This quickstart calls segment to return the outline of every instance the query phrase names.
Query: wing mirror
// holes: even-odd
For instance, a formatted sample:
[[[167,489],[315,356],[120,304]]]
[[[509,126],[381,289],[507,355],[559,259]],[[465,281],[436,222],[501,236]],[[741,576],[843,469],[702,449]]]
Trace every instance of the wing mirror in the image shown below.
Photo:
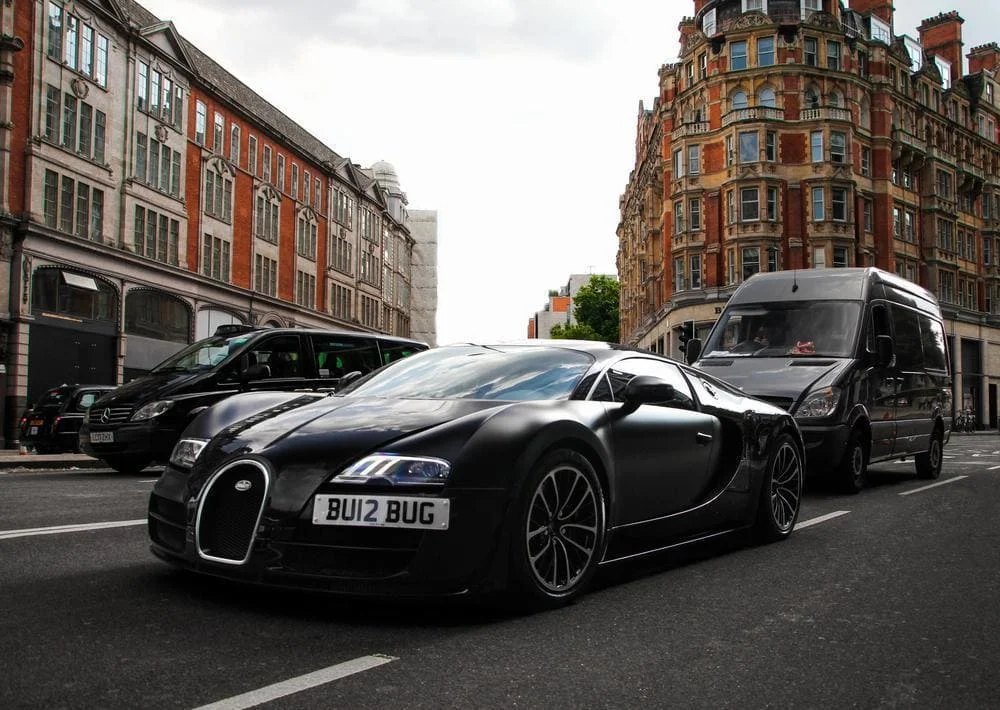
[[[352,371],[347,373],[339,379],[335,387],[335,391],[339,391],[362,377],[363,373],[357,370]]]
[[[692,364],[697,360],[701,353],[702,349],[702,341],[697,338],[692,338],[686,342],[685,357],[687,364]]]
[[[642,404],[650,404],[666,402],[672,400],[676,394],[674,386],[656,377],[648,375],[641,375],[633,378],[626,386],[624,396],[624,402],[627,408],[631,410]]]
[[[887,335],[878,335],[876,338],[876,364],[880,367],[887,367],[891,365],[894,359],[894,348],[891,336]]]

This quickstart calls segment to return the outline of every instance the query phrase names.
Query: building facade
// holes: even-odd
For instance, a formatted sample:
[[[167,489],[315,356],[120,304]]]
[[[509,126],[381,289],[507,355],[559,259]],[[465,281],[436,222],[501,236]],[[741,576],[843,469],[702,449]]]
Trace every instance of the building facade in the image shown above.
[[[0,354],[5,444],[11,445],[18,414],[44,389],[62,382],[118,383],[148,371],[159,360],[224,323],[329,327],[411,336],[414,238],[410,231],[407,200],[391,164],[377,163],[366,170],[326,146],[179,35],[170,21],[162,21],[131,0],[13,0],[3,3],[0,30],[0,275]],[[423,273],[419,292],[436,294],[436,274]]]
[[[693,0],[694,15],[680,22],[680,60],[659,69],[659,93],[651,108],[640,103],[636,137],[636,164],[620,202],[618,267],[621,280],[622,335],[625,342],[680,356],[678,333],[683,321],[694,320],[698,336],[704,336],[736,287],[756,272],[788,269],[878,266],[926,287],[937,295],[948,324],[957,405],[972,407],[981,425],[996,428],[1000,369],[1000,103],[996,96],[1000,47],[992,43],[963,54],[962,17],[951,11],[923,21],[916,38],[895,32],[893,0],[889,0]]]
[[[529,319],[527,327],[527,339],[546,339],[551,337],[552,328],[557,325],[566,326],[578,324],[573,307],[575,297],[581,288],[589,284],[591,279],[596,274],[571,274],[566,284],[557,291],[550,292],[548,302],[542,310],[538,311]],[[612,279],[617,280],[616,275],[602,275]]]

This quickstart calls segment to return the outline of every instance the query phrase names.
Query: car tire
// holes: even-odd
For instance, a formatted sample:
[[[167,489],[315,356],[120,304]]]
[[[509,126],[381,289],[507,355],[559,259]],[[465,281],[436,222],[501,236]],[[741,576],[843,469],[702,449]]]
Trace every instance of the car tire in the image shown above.
[[[769,543],[783,540],[791,534],[800,511],[804,482],[804,468],[802,454],[793,437],[786,432],[776,438],[771,446],[761,487],[759,502],[753,532],[755,541],[761,543]]]
[[[117,472],[126,475],[137,475],[152,462],[147,458],[138,456],[107,456],[101,458],[113,469]]]
[[[942,469],[943,459],[943,436],[942,429],[936,426],[930,440],[928,451],[915,455],[915,465],[917,476],[922,479],[934,480],[939,477]]]
[[[865,487],[867,480],[868,452],[860,430],[854,429],[851,433],[842,458],[835,470],[836,483],[839,490],[848,494],[857,494]]]
[[[604,492],[593,465],[583,456],[572,449],[561,448],[550,451],[536,463],[525,481],[514,512],[511,540],[511,572],[515,606],[531,609],[553,608],[571,602],[585,590],[592,578],[604,549],[606,533],[606,508]]]

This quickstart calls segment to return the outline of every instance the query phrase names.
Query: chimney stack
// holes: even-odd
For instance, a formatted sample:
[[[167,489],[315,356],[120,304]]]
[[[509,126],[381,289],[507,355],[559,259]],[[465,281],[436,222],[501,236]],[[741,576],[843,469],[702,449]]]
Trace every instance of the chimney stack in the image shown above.
[[[985,69],[995,72],[1000,65],[1000,48],[995,41],[991,43],[975,47],[968,56],[969,62],[969,72],[973,74],[977,73]]]
[[[957,11],[950,11],[924,20],[918,29],[921,43],[925,51],[949,61],[951,65],[951,79],[953,83],[958,81],[963,73],[963,58],[962,25],[964,21]]]
[[[894,9],[893,0],[849,0],[849,8],[863,15],[873,15],[892,26],[893,22]]]

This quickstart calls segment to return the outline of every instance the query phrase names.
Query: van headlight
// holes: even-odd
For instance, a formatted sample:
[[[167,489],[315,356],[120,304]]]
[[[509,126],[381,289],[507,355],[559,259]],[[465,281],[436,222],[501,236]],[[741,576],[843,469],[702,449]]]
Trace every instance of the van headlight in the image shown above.
[[[160,416],[170,409],[174,403],[172,400],[162,400],[149,403],[139,408],[130,418],[131,421],[141,421],[151,419]]]
[[[178,441],[173,450],[170,457],[170,463],[175,466],[181,468],[188,469],[193,466],[201,452],[209,441],[205,439],[186,438]]]
[[[794,415],[796,419],[808,419],[829,417],[836,412],[841,396],[841,390],[836,387],[828,387],[810,392],[803,402],[797,409]]]
[[[367,483],[373,481],[382,481],[394,484],[444,484],[450,474],[450,463],[442,459],[378,453],[366,456],[329,480],[336,483]]]

